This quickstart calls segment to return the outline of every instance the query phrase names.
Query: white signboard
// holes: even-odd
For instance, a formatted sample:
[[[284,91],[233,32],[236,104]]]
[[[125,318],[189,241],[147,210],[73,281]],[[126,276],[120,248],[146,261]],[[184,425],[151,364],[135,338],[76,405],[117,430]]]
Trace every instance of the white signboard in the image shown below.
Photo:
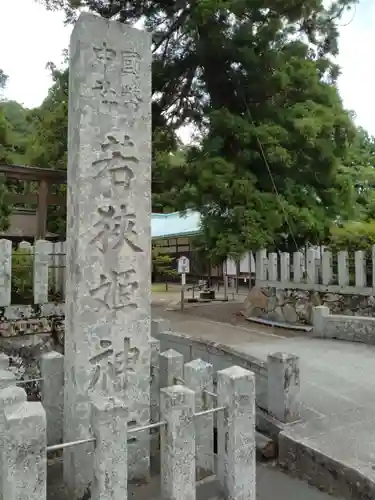
[[[190,272],[190,263],[188,258],[184,256],[181,256],[178,261],[178,273],[181,274],[186,274]]]

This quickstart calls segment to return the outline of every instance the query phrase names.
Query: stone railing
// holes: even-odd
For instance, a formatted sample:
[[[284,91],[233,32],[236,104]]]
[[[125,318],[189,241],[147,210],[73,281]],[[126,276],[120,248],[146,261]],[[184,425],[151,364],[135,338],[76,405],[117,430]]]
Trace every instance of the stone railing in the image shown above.
[[[160,428],[161,499],[187,500],[195,498],[197,483],[201,478],[214,475],[220,485],[225,498],[234,500],[243,498],[255,500],[255,378],[253,373],[238,366],[231,366],[216,373],[216,393],[214,389],[212,365],[201,360],[195,360],[185,363],[182,355],[172,349],[159,353],[159,341],[152,339],[151,374],[151,424],[136,428],[129,422],[128,410],[122,401],[97,395],[91,401],[91,423],[92,435],[87,439],[74,442],[62,443],[63,389],[63,356],[57,353],[44,354],[41,359],[42,385],[42,402],[27,402],[25,392],[7,369],[7,356],[0,357],[0,497],[9,500],[18,500],[26,497],[30,500],[46,500],[47,454],[71,447],[93,442],[94,457],[93,464],[94,480],[90,491],[92,500],[107,498],[114,500],[127,500],[128,446],[140,434]],[[215,414],[217,418],[218,453],[215,461],[213,440],[214,418]],[[240,487],[237,479],[240,474],[242,479]]]
[[[168,321],[161,319],[154,319],[152,323],[152,336],[160,341],[161,350],[171,349],[178,352],[185,360],[190,361],[198,358],[210,363],[213,367],[214,373],[233,365],[240,366],[254,373],[256,382],[256,406],[265,411],[282,423],[293,422],[299,418],[298,403],[300,384],[300,377],[299,358],[293,354],[283,353],[271,353],[265,362],[235,349],[236,348],[210,342],[204,339],[194,338],[178,333],[172,332]]]
[[[314,308],[313,321],[313,329],[314,335],[323,338],[357,342],[373,345],[375,345],[375,317],[354,316],[331,314],[329,308],[325,306],[318,306]]]

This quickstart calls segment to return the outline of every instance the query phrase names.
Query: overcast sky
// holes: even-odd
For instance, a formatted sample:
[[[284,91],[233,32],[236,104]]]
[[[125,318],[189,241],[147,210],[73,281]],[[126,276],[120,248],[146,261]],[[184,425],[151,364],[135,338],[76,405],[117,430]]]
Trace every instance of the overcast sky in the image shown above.
[[[49,12],[33,0],[0,0],[1,7],[0,28],[0,67],[9,77],[5,98],[16,100],[29,108],[39,106],[44,99],[51,84],[49,72],[46,68],[46,63],[51,61],[58,65],[62,60],[62,50],[68,47],[71,28],[63,25],[63,14],[56,12]],[[371,134],[375,135],[374,64],[372,60],[375,49],[375,0],[361,0],[354,16],[350,13],[341,21],[340,36],[340,54],[338,61],[342,69],[342,75],[339,81],[340,92],[346,108],[354,110],[357,115],[357,123],[367,129]]]

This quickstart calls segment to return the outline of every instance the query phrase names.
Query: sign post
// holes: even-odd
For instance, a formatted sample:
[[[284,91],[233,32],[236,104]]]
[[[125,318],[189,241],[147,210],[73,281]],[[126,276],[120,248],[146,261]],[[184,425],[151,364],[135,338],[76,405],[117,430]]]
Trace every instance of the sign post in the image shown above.
[[[184,300],[186,280],[186,274],[190,272],[190,263],[188,258],[184,256],[181,256],[178,261],[178,273],[181,274],[181,312],[184,312]]]

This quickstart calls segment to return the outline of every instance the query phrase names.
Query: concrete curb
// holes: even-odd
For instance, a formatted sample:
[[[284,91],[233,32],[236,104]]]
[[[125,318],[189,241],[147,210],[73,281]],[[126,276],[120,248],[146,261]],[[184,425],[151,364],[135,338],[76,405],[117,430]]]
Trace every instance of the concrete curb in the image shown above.
[[[355,500],[369,500],[375,498],[375,481],[368,477],[358,470],[325,454],[304,442],[290,437],[287,430],[280,432],[278,444],[279,452],[279,465],[285,470],[293,476],[305,481],[321,490],[333,495]]]

